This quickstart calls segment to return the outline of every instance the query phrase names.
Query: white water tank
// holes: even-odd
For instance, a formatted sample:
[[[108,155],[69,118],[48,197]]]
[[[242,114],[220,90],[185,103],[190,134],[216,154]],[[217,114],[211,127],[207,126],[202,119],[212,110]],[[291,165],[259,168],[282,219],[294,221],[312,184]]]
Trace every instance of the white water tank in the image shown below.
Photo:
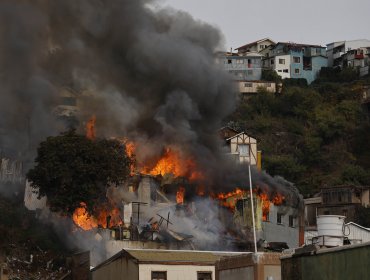
[[[344,235],[343,231],[344,225],[345,216],[333,215],[321,215],[317,217],[318,240],[318,245],[330,247],[341,246],[343,245]]]

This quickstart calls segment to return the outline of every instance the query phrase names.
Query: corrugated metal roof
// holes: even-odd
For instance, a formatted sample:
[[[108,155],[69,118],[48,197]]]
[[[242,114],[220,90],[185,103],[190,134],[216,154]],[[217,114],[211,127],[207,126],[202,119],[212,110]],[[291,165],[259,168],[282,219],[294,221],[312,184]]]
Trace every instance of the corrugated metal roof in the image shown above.
[[[155,264],[157,263],[164,264],[162,263],[173,264],[186,264],[209,265],[214,265],[221,257],[244,254],[247,252],[233,252],[211,251],[207,251],[165,250],[143,249],[124,249],[119,252],[115,255],[103,262],[98,265],[91,270],[92,272],[97,270],[101,267],[113,262],[116,260],[124,257],[138,262],[139,263],[151,263]]]
[[[134,250],[126,249],[127,252],[134,258],[140,262],[188,262],[205,263],[215,263],[221,256],[211,252],[191,251],[178,251],[156,250]]]

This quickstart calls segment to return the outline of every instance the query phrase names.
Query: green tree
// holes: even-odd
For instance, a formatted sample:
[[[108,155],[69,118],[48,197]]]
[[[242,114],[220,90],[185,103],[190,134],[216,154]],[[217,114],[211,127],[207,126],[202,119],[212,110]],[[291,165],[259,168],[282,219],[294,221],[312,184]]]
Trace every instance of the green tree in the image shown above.
[[[127,157],[124,144],[116,140],[90,140],[83,136],[77,134],[72,130],[58,136],[52,137],[48,137],[47,140],[41,143],[38,149],[38,154],[35,160],[36,164],[27,174],[27,177],[31,182],[32,187],[39,188],[40,196],[47,196],[49,205],[52,211],[56,211],[66,214],[71,214],[80,204],[80,202],[85,202],[90,212],[94,213],[94,205],[100,201],[105,200],[106,188],[111,184],[116,185],[120,183],[129,176],[131,160]]]

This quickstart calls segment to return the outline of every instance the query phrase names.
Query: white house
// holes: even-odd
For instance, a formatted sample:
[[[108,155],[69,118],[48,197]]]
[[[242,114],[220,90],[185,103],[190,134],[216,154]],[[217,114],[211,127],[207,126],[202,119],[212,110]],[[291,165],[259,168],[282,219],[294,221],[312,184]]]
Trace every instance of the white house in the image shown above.
[[[353,49],[356,49],[366,47],[370,47],[370,40],[364,39],[357,39],[359,40],[340,41],[334,42],[327,44],[327,48],[328,66],[331,67],[336,66],[340,66],[342,58],[343,55],[349,51]]]
[[[215,280],[215,268],[216,262],[224,256],[239,255],[242,253],[198,251],[144,250],[125,249],[121,251],[107,260],[97,266],[91,270],[91,280],[114,280],[118,279],[131,280],[165,280],[169,279],[186,280]]]

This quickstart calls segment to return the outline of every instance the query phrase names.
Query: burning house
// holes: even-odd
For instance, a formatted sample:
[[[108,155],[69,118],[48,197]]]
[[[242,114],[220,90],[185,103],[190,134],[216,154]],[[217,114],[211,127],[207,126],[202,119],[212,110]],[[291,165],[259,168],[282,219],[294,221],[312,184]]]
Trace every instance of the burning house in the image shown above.
[[[216,28],[204,23],[200,23],[187,14],[169,9],[153,7],[153,2],[120,0],[110,1],[27,1],[15,0],[0,4],[0,13],[7,10],[6,17],[0,17],[3,26],[14,26],[15,33],[7,29],[1,30],[2,58],[1,69],[0,120],[1,142],[25,153],[28,160],[33,159],[37,145],[48,136],[57,134],[72,124],[61,125],[59,117],[76,116],[75,129],[90,139],[106,138],[123,139],[128,157],[134,158],[130,177],[119,185],[110,186],[107,193],[95,206],[95,214],[90,213],[85,200],[77,201],[72,211],[73,229],[66,233],[66,227],[59,226],[58,230],[68,242],[74,238],[78,246],[102,252],[104,260],[123,248],[156,248],[212,250],[250,250],[252,243],[250,221],[250,198],[245,191],[252,187],[259,237],[269,243],[276,241],[283,242],[284,238],[268,235],[276,229],[270,227],[276,212],[276,227],[288,226],[296,234],[301,198],[296,188],[281,178],[274,178],[254,168],[260,161],[257,150],[257,140],[245,133],[237,133],[224,139],[230,148],[226,156],[222,140],[214,136],[224,119],[234,111],[237,100],[233,98],[230,77],[215,65],[213,53],[222,45],[222,36]],[[64,225],[66,220],[62,217],[51,222]],[[247,164],[252,164],[252,174],[248,173]],[[33,200],[32,191],[27,193]]]

